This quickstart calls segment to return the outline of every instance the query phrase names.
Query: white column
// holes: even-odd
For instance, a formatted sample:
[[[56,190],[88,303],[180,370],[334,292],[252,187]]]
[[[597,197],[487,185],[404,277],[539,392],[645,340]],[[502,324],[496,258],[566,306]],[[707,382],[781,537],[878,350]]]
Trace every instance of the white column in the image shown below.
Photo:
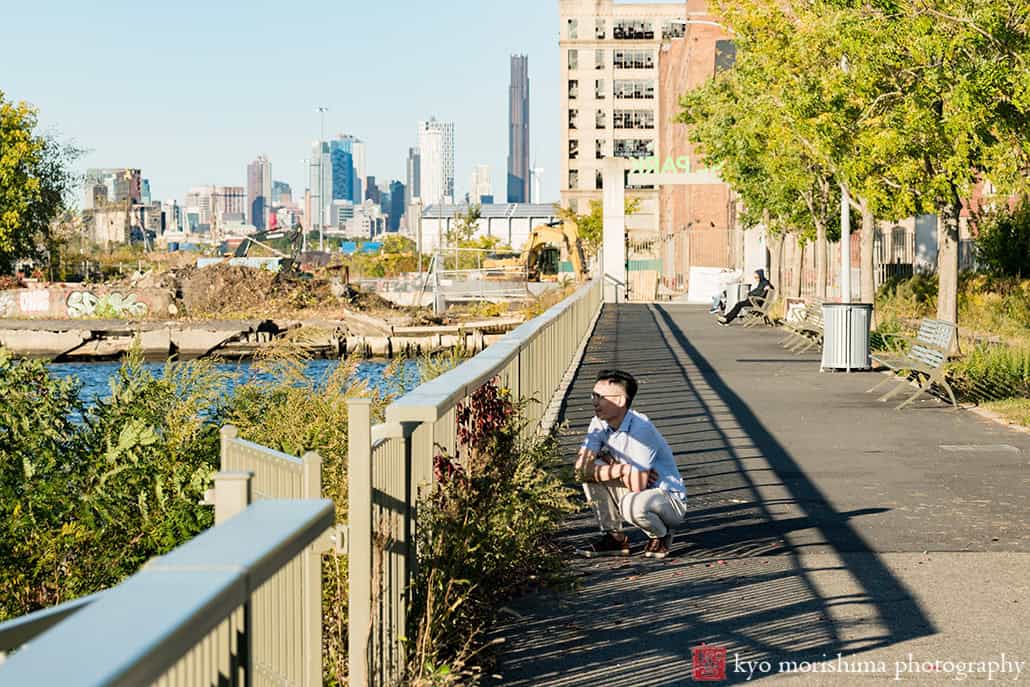
[[[601,267],[604,284],[604,302],[609,303],[624,302],[626,295],[625,208],[625,162],[619,158],[607,158],[602,162],[603,194],[603,239]]]

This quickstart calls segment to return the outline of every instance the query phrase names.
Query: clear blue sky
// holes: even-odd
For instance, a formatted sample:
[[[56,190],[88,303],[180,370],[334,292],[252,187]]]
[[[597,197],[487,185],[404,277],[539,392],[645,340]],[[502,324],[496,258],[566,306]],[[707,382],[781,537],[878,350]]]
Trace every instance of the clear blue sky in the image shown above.
[[[544,168],[543,195],[550,201],[558,197],[558,20],[556,0],[417,2],[413,0],[350,0],[129,2],[125,0],[38,0],[5,6],[0,24],[0,87],[8,99],[29,101],[39,109],[42,126],[90,150],[78,167],[140,167],[156,199],[180,199],[190,186],[208,184],[245,185],[245,165],[261,152],[271,157],[274,178],[288,181],[295,190],[307,186],[303,162],[319,132],[318,104],[328,106],[326,134],[351,133],[367,141],[367,175],[404,180],[407,148],[416,144],[416,123],[431,116],[456,122],[456,192],[465,194],[473,164],[490,164],[495,197],[505,200],[509,55],[528,53],[531,84],[531,145],[536,164]]]

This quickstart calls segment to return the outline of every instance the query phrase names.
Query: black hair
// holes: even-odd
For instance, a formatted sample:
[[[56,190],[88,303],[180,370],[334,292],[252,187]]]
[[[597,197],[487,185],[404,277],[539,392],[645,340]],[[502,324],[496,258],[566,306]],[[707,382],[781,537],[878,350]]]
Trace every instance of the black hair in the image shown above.
[[[627,372],[616,369],[603,369],[597,375],[595,381],[605,381],[619,385],[624,389],[627,397],[627,408],[631,405],[638,389],[638,383],[634,377]]]

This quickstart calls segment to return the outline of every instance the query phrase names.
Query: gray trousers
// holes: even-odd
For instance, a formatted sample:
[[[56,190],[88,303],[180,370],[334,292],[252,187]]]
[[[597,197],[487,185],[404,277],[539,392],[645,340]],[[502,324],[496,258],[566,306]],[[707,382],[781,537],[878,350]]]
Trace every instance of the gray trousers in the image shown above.
[[[622,528],[623,521],[628,522],[644,531],[651,538],[665,537],[670,529],[680,526],[685,520],[687,511],[686,501],[657,488],[649,489],[639,492],[631,492],[620,481],[616,480],[604,483],[584,483],[585,496],[595,512],[602,532],[616,531]]]

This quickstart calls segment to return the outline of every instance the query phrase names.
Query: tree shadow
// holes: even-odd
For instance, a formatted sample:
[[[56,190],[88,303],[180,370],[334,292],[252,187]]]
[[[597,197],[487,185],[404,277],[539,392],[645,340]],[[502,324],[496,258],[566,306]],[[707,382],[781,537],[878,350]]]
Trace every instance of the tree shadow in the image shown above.
[[[573,456],[592,414],[587,397],[599,369],[616,367],[630,371],[642,382],[636,408],[650,417],[670,443],[688,487],[690,508],[686,530],[678,536],[673,556],[663,562],[640,558],[570,560],[580,590],[570,593],[546,592],[518,602],[520,616],[495,629],[494,635],[507,638],[496,685],[614,685],[627,687],[692,684],[692,649],[703,644],[726,648],[730,657],[726,683],[746,682],[749,674],[733,672],[733,655],[749,660],[828,660],[935,633],[933,625],[911,593],[852,526],[852,520],[886,511],[875,507],[838,512],[802,468],[687,337],[665,307],[630,304],[604,308],[560,413],[570,427],[562,442],[565,455]],[[596,520],[587,511],[570,519],[560,539],[568,551],[597,535]],[[826,587],[825,577],[847,578],[847,585]],[[855,618],[852,609],[860,609],[864,618]]]

